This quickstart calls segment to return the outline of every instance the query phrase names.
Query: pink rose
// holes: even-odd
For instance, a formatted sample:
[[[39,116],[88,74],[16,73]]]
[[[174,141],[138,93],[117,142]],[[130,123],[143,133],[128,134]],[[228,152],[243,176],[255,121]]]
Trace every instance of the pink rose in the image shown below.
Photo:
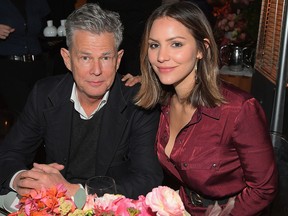
[[[94,206],[96,209],[107,210],[115,211],[116,209],[115,205],[113,204],[119,199],[121,199],[125,196],[119,195],[109,194],[105,194],[101,197],[97,197],[94,202],[95,202],[95,204]]]
[[[145,200],[146,200],[145,196],[141,195],[143,196],[139,196],[137,202],[135,203],[137,210],[138,208],[141,212],[139,216],[155,215],[155,213],[153,213],[151,208],[146,204]]]
[[[117,206],[117,210],[115,211],[115,215],[127,216],[131,215],[129,213],[129,209],[133,209],[137,210],[136,207],[135,203],[133,203],[137,201],[127,198],[123,198],[121,199],[120,199],[115,202],[114,203],[115,206]]]
[[[157,212],[157,216],[183,216],[184,214],[184,206],[178,193],[172,189],[168,187],[164,186],[160,186],[156,188],[155,188],[149,193],[147,194],[145,202],[151,208],[153,212]]]

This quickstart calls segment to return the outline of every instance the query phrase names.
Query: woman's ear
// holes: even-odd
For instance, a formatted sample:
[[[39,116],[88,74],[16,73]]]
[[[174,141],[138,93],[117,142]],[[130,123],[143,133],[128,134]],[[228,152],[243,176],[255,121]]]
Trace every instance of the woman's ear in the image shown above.
[[[206,49],[208,49],[210,46],[210,42],[206,37],[203,41],[205,42],[203,42]],[[202,59],[203,57],[203,53],[199,51],[198,50],[197,59]]]
[[[65,65],[67,68],[67,69],[71,71],[71,63],[70,54],[68,50],[64,48],[61,48],[60,51],[62,57],[64,61]]]
[[[206,37],[204,40],[204,44],[207,50],[210,46],[210,42]]]

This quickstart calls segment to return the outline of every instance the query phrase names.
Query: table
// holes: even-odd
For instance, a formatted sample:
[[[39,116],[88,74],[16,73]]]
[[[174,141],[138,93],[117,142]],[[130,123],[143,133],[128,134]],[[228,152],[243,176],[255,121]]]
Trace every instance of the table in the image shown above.
[[[239,71],[234,71],[230,70],[228,66],[224,65],[220,70],[220,75],[221,79],[236,86],[241,89],[245,91],[250,93],[251,89],[252,82],[252,78],[254,71],[254,69],[250,67],[251,68],[244,67],[243,70]]]

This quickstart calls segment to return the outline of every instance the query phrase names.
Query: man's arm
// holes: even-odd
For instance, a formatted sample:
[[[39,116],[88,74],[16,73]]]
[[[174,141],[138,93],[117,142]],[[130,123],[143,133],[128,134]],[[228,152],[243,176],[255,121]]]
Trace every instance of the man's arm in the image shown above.
[[[148,111],[138,110],[133,117],[130,134],[129,140],[130,146],[129,145],[128,162],[127,164],[128,168],[128,172],[116,180],[117,187],[118,193],[122,193],[129,197],[134,198],[138,198],[139,195],[145,195],[152,190],[152,188],[156,187],[162,184],[163,177],[163,173],[156,154],[155,147],[155,139],[157,131],[159,119],[159,112],[155,110],[156,111]]]
[[[5,188],[9,188],[9,184],[12,177],[15,173],[21,170],[27,170],[31,168],[34,157],[37,150],[40,145],[41,141],[41,128],[40,122],[37,115],[37,104],[35,100],[36,99],[37,89],[31,93],[28,99],[27,103],[22,114],[18,118],[16,122],[8,133],[3,141],[0,146],[0,165],[1,169],[0,176],[0,182],[1,190]]]

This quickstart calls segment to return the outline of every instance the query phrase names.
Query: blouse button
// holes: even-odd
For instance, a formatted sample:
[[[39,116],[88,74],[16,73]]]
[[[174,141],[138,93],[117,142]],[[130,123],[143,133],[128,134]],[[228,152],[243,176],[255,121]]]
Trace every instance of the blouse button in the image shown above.
[[[186,167],[189,165],[187,163],[183,163],[183,166]]]
[[[214,162],[212,166],[213,168],[217,167],[217,164],[215,163]]]
[[[168,141],[168,137],[165,135],[163,138],[164,142],[167,142]]]

